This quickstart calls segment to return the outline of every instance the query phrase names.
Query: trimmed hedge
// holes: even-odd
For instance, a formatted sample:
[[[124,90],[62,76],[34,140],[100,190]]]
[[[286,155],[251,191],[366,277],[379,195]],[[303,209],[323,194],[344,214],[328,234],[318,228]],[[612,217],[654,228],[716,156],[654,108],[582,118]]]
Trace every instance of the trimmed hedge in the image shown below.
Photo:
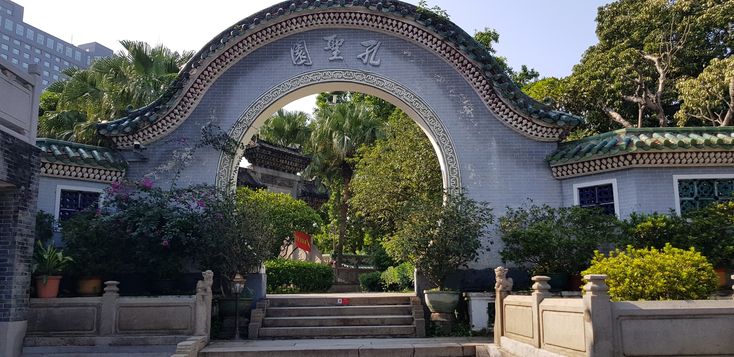
[[[266,261],[265,264],[267,275],[267,288],[269,293],[307,293],[326,292],[331,288],[334,278],[334,273],[331,267],[323,264],[301,261],[281,259]]]
[[[360,287],[362,291],[371,292],[380,292],[384,291],[382,284],[381,277],[381,272],[376,271],[374,272],[366,273],[359,275]]]
[[[612,252],[607,256],[597,251],[590,267],[581,274],[604,274],[608,276],[606,282],[609,287],[609,295],[613,301],[662,300],[687,300],[708,299],[716,289],[718,280],[712,265],[706,258],[693,248],[686,250],[672,247],[669,243],[660,250],[653,248],[637,249],[629,245],[624,252],[618,249]]]

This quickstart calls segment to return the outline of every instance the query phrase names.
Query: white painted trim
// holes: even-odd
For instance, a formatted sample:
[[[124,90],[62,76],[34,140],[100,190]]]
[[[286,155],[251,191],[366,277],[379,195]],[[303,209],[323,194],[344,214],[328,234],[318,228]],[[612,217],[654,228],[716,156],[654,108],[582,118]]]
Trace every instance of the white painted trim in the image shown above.
[[[56,185],[56,193],[54,211],[54,220],[55,224],[59,224],[60,204],[60,195],[62,190],[93,192],[100,193],[99,204],[101,207],[103,200],[103,196],[104,190],[97,188],[80,186],[60,185]],[[58,227],[57,231],[60,231],[60,227]]]
[[[615,215],[620,218],[620,212],[619,197],[616,177],[611,179],[607,179],[587,182],[573,184],[574,205],[579,206],[579,198],[578,189],[593,186],[597,186],[601,185],[612,184],[614,200]]]
[[[673,175],[673,187],[675,206],[676,213],[679,215],[681,214],[680,200],[679,193],[679,180],[700,179],[734,179],[734,174],[687,174],[685,175]]]

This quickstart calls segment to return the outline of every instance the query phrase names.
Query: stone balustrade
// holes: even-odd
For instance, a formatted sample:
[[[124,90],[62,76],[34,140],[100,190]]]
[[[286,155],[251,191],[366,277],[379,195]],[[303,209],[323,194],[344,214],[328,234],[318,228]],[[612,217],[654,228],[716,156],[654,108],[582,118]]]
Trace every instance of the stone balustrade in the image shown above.
[[[734,355],[734,340],[730,337],[734,328],[734,300],[670,301],[633,301],[614,302],[610,300],[605,275],[587,275],[583,299],[552,298],[548,293],[548,276],[534,276],[531,296],[511,295],[512,280],[506,278],[507,268],[496,268],[495,343],[499,351],[518,356],[576,356],[599,357],[624,356],[713,356]]]
[[[138,345],[153,344],[178,344],[177,356],[194,356],[208,341],[211,317],[213,272],[207,271],[202,273],[204,279],[197,282],[197,295],[145,297],[119,297],[118,281],[105,281],[104,295],[100,297],[86,297],[43,299],[31,299],[27,333],[25,342],[26,346],[80,345],[134,344]]]

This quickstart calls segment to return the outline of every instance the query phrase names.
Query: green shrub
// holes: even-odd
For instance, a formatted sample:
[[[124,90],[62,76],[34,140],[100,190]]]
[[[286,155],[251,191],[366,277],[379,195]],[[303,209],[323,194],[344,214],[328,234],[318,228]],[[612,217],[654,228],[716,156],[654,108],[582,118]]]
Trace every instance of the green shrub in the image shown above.
[[[375,272],[365,273],[359,275],[360,287],[361,290],[367,292],[381,292],[385,290],[382,284],[381,276],[382,272],[376,271]]]
[[[397,291],[399,292],[407,290],[413,290],[413,286],[414,278],[413,280],[414,266],[406,262],[394,267],[388,267],[385,271],[380,274],[380,280],[385,291]]]
[[[658,249],[663,248],[667,242],[676,247],[683,248],[688,248],[684,242],[685,232],[687,222],[679,216],[672,214],[669,215],[657,213],[650,214],[638,213],[632,213],[627,220],[623,221],[623,228],[625,235],[623,243],[639,248],[653,247]]]
[[[619,238],[618,219],[614,216],[604,214],[602,210],[578,207],[565,207],[557,208],[546,205],[533,205],[517,208],[509,208],[504,216],[500,218],[500,229],[504,246],[500,253],[503,261],[513,263],[528,269],[535,275],[541,274],[562,273],[575,274],[586,268],[596,249],[600,249],[603,244],[616,242]]]
[[[716,289],[718,280],[712,266],[703,255],[692,248],[688,250],[679,249],[667,244],[660,250],[652,248],[637,249],[631,246],[627,247],[626,251],[617,250],[613,251],[607,256],[596,251],[591,266],[581,274],[606,274],[608,277],[606,282],[609,287],[609,293],[613,301],[658,300],[684,300],[707,299]]]
[[[332,268],[326,265],[315,263],[302,261],[279,259],[265,262],[267,274],[267,288],[269,293],[305,293],[326,292],[331,288],[334,278],[334,274]]]

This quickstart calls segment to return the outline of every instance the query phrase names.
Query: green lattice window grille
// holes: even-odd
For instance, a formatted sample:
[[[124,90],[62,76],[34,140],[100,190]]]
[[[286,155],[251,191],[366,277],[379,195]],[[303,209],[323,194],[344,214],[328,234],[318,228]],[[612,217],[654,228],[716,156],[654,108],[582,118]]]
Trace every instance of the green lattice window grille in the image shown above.
[[[704,207],[712,203],[717,202],[734,201],[734,178],[728,178],[726,179],[683,179],[678,181],[678,192],[680,203],[681,214],[685,213],[689,211]]]

